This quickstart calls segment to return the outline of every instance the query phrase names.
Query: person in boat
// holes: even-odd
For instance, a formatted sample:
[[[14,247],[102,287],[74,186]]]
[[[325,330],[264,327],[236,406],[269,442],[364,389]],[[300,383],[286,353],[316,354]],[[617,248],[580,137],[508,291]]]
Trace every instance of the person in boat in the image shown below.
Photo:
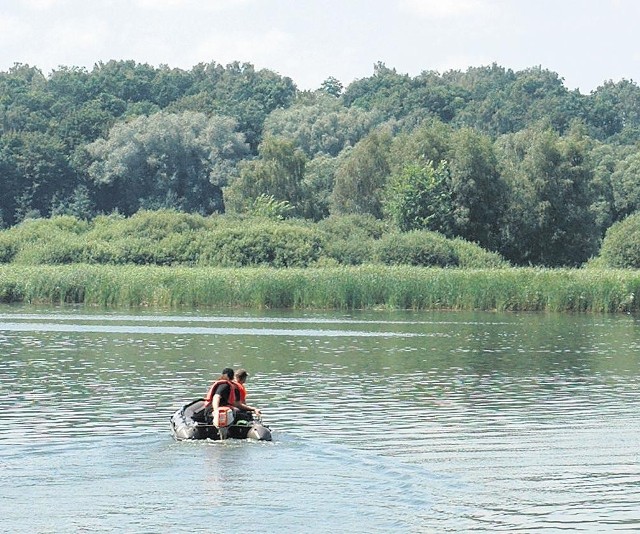
[[[245,412],[249,412],[249,418],[252,413],[260,416],[261,412],[259,409],[246,403],[246,399],[247,393],[245,383],[248,377],[248,372],[244,369],[238,369],[235,373],[233,382],[236,388],[237,400],[237,405],[239,409]]]
[[[209,416],[217,411],[219,407],[229,407],[235,411],[238,410],[237,403],[237,389],[233,381],[234,377],[234,370],[228,367],[223,369],[219,378],[211,385],[205,398],[205,404],[204,406],[206,415]]]

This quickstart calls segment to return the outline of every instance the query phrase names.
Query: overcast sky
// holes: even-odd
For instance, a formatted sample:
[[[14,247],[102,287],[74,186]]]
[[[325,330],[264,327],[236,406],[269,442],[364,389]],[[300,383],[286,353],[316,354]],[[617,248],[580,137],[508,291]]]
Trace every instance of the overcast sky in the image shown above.
[[[425,70],[445,71],[495,63],[516,71],[538,65],[558,73],[567,87],[588,93],[607,80],[640,79],[640,0],[0,0],[0,70],[5,71],[17,62],[37,66],[46,74],[60,66],[82,66],[90,70],[96,62],[127,58],[146,63],[188,69],[201,62],[228,63],[237,59],[290,76],[300,89],[316,89],[329,75],[338,78],[346,87],[352,80],[372,75],[374,63],[380,61],[404,74],[416,75]]]

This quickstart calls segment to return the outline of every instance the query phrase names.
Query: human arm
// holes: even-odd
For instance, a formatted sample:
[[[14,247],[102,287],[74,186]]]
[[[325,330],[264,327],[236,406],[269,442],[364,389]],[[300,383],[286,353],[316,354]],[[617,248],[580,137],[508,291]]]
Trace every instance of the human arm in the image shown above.
[[[260,415],[261,411],[257,408],[249,405],[240,401],[236,401],[235,403],[235,407],[241,410],[251,412],[257,414],[255,415]]]

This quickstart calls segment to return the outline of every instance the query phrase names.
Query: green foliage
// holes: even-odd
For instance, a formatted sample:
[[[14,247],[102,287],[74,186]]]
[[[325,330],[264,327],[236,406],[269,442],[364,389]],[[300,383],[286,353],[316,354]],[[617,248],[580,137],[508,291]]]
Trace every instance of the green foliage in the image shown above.
[[[410,170],[447,161],[450,198],[449,221],[437,229],[501,253],[520,265],[577,266],[595,254],[608,226],[635,212],[639,205],[637,148],[640,138],[640,90],[633,80],[607,81],[587,96],[567,89],[560,76],[539,66],[517,71],[493,65],[441,73],[426,70],[414,78],[378,62],[370,75],[345,86],[329,77],[316,92],[299,92],[291,79],[246,63],[202,63],[188,70],[123,61],[98,62],[91,70],[62,66],[45,76],[38,68],[18,63],[0,75],[0,228],[26,220],[67,214],[87,220],[115,210],[129,216],[140,210],[174,209],[203,215],[230,210],[321,221],[329,215],[368,214],[383,219],[385,205],[393,205],[388,180]],[[92,240],[80,255],[88,261],[195,262],[198,256],[181,245],[186,232],[175,242],[176,252],[159,252],[159,241]],[[329,254],[318,261],[360,263],[373,261],[370,244],[351,236],[324,245]],[[58,243],[58,250],[26,253],[12,241],[1,255],[26,261],[69,261],[81,253],[70,243]],[[424,198],[410,207],[414,212],[429,211],[435,199]],[[396,223],[405,228],[417,227],[400,221],[396,212]],[[273,196],[274,205],[258,199]]]
[[[359,265],[365,263],[372,263],[376,261],[375,256],[376,242],[389,230],[387,223],[368,214],[359,215],[332,216],[319,222],[317,227],[325,233],[323,253],[326,258],[334,261],[338,264],[347,265]]]
[[[17,250],[17,241],[9,233],[5,232],[0,232],[0,263],[9,263],[13,261],[15,257]]]
[[[399,234],[390,233],[383,236],[376,245],[376,257],[382,263],[388,265],[403,265],[449,267],[476,268],[501,268],[509,265],[497,254],[486,251],[477,245],[460,239],[451,240],[436,232],[424,231],[412,231]]]
[[[498,170],[498,163],[492,142],[489,137],[469,128],[462,128],[452,133],[447,157],[448,161],[449,183],[452,207],[451,214],[451,234],[476,242],[486,248],[497,249],[499,240],[499,229],[508,192],[507,187]]]
[[[502,174],[509,188],[505,215],[501,225],[500,252],[513,263],[524,265],[529,264],[550,266],[579,265],[593,255],[598,245],[598,231],[591,205],[592,200],[589,188],[592,172],[586,157],[583,139],[579,135],[562,138],[556,133],[548,129],[537,128],[527,130],[501,138],[498,147],[501,157]]]
[[[242,166],[239,178],[235,180],[225,192],[229,208],[240,213],[248,211],[261,196],[272,197],[277,201],[290,203],[292,216],[300,215],[298,206],[302,199],[302,185],[307,158],[291,141],[281,138],[267,137],[261,144],[259,148],[260,159],[247,162]]]
[[[231,267],[266,265],[277,267],[306,267],[316,262],[320,255],[321,245],[320,235],[312,229],[301,226],[257,220],[248,224],[234,227],[221,227],[199,235],[194,245],[198,250],[198,264]]]
[[[21,132],[0,136],[0,165],[3,194],[0,200],[0,206],[10,225],[19,222],[34,214],[45,217],[50,214],[52,203],[56,194],[69,194],[72,186],[72,172],[65,154],[63,143],[56,137],[38,132]]]
[[[600,256],[606,266],[614,268],[631,268],[636,269],[640,268],[640,213],[635,213],[625,219],[612,225],[607,231],[601,247]]]
[[[188,110],[230,116],[237,120],[240,130],[254,152],[262,139],[262,129],[265,118],[276,109],[289,107],[296,93],[296,87],[292,80],[267,69],[256,70],[252,64],[235,62],[224,67],[214,62],[195,66],[190,73],[193,81],[188,93],[169,108],[170,111],[178,112]]]
[[[249,210],[250,214],[257,217],[262,217],[274,220],[284,220],[292,210],[291,204],[287,201],[278,201],[271,195],[262,194],[255,199]]]
[[[430,265],[455,265],[471,267],[500,267],[505,263],[496,255],[462,240],[448,240],[438,234],[425,232],[399,234],[391,231],[388,223],[368,215],[333,216],[317,224],[298,220],[283,220],[261,217],[203,216],[169,210],[141,211],[128,218],[117,214],[97,217],[91,221],[68,216],[29,220],[0,233],[0,262],[24,265],[53,265],[78,263],[115,265],[202,266],[241,267],[248,266],[293,267],[309,267],[315,265],[356,265],[367,263]]]
[[[273,137],[268,137],[259,145],[260,158],[246,162],[242,165],[239,177],[233,181],[225,191],[225,196],[228,208],[237,213],[245,213],[252,209],[257,199],[263,196],[268,197],[273,197],[275,201],[288,203],[291,207],[290,214],[297,217],[299,213],[298,203],[302,200],[302,183],[307,158],[291,141]]]
[[[403,232],[422,229],[437,231],[449,236],[453,225],[452,212],[452,193],[448,165],[443,161],[436,166],[430,161],[423,166],[413,165],[405,167],[402,172],[392,177],[387,186],[384,205],[387,212],[392,219]]]
[[[429,120],[423,122],[418,126],[407,131],[401,132],[393,138],[390,153],[390,164],[392,173],[399,174],[407,165],[426,165],[428,161],[438,163],[449,158],[451,146],[451,138],[454,131],[452,127],[438,120]]]
[[[613,198],[613,207],[618,219],[622,219],[640,209],[640,183],[639,179],[640,173],[640,153],[634,152],[615,164],[615,169],[610,176],[610,181]]]
[[[384,221],[376,218],[370,214],[357,215],[357,214],[339,216],[333,215],[319,222],[318,227],[329,234],[331,239],[345,239],[349,237],[354,237],[365,240],[374,239],[379,239],[390,229],[388,224]]]
[[[496,249],[498,245],[498,234],[507,194],[507,187],[498,170],[498,163],[492,141],[488,136],[469,128],[454,129],[438,120],[427,120],[409,132],[402,133],[395,137],[392,143],[390,159],[393,177],[385,195],[385,203],[388,212],[402,229],[428,228],[449,235],[455,235],[479,243],[485,247]],[[441,166],[446,166],[446,176],[439,170],[434,177],[430,175]]]
[[[336,172],[335,181],[331,202],[331,213],[339,215],[352,214],[370,214],[378,218],[382,218],[382,194],[390,172],[388,159],[391,140],[391,136],[385,131],[375,131],[357,144],[347,155]]]
[[[320,154],[327,154],[336,157],[344,148],[354,145],[368,133],[380,120],[378,114],[371,112],[367,112],[357,107],[346,107],[335,97],[319,94],[312,101],[302,100],[288,108],[273,111],[265,120],[264,129],[264,135],[280,137],[292,140],[310,159]]]
[[[339,97],[342,93],[344,89],[343,84],[339,80],[332,76],[330,76],[322,82],[320,90],[329,95],[335,97]]]
[[[62,198],[57,194],[54,195],[52,202],[51,216],[68,215],[81,219],[90,219],[96,215],[96,209],[88,187],[82,184],[75,188],[71,196],[67,198]]]
[[[457,265],[457,259],[451,243],[445,237],[433,232],[414,231],[405,233],[385,235],[379,242],[377,246],[377,256],[381,263],[388,265],[403,265],[447,267]]]
[[[623,79],[618,82],[606,81],[587,97],[588,122],[595,137],[599,139],[610,139],[631,144],[639,139],[640,129],[640,89],[635,82]]]
[[[110,192],[111,202],[105,206],[108,210],[117,209],[126,214],[134,213],[143,206],[173,208],[207,214],[223,210],[221,187],[235,172],[235,165],[247,151],[241,134],[235,132],[235,123],[232,119],[216,116],[208,118],[202,113],[187,112],[177,115],[161,112],[148,117],[141,116],[129,122],[117,124],[110,132],[108,139],[100,139],[86,147],[94,162],[88,168],[89,176],[100,186]]]
[[[486,250],[477,244],[460,238],[456,238],[451,241],[457,259],[457,263],[459,267],[467,269],[504,268],[510,264],[500,255],[496,252]]]
[[[331,201],[331,196],[335,181],[335,176],[341,162],[340,156],[334,158],[325,154],[321,154],[310,161],[305,166],[304,178],[301,185],[302,193],[302,198],[298,206],[299,216],[316,221],[319,221],[329,216]]]

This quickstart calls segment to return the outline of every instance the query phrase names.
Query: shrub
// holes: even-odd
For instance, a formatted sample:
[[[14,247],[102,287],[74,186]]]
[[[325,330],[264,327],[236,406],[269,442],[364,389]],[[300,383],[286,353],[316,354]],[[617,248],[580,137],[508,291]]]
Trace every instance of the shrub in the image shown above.
[[[600,255],[606,265],[615,268],[640,268],[640,212],[631,215],[625,219],[612,225],[606,232],[602,245]]]
[[[166,209],[154,211],[141,210],[127,219],[117,214],[97,217],[94,221],[94,227],[90,237],[102,239],[111,239],[129,236],[154,240],[160,240],[173,233],[183,233],[209,227],[208,219],[198,214],[190,214]]]
[[[508,267],[509,263],[501,255],[497,253],[485,250],[480,246],[460,238],[455,238],[451,243],[458,258],[458,265],[462,268],[501,268]]]
[[[359,265],[373,262],[376,243],[373,239],[356,235],[345,239],[337,239],[329,237],[325,238],[325,243],[323,247],[323,256],[329,259],[335,260],[338,264],[347,265]]]
[[[317,223],[318,228],[334,238],[341,239],[347,239],[356,236],[377,239],[389,231],[388,223],[376,218],[372,215],[366,214],[364,215],[334,215]]]
[[[14,263],[27,265],[42,265],[46,264],[53,265],[79,263],[83,261],[83,253],[85,245],[80,239],[62,235],[54,235],[49,239],[38,244],[38,246],[25,247],[18,251],[13,260]]]
[[[437,266],[442,267],[458,266],[458,258],[450,241],[443,236],[434,232],[424,231],[411,231],[413,232],[386,234],[377,244],[377,257],[380,262],[386,265]]]
[[[320,255],[322,241],[318,232],[311,228],[290,224],[270,222],[252,222],[233,228],[222,227],[206,232],[201,232],[192,247],[192,254],[197,254],[199,265],[234,267],[264,265],[276,267],[306,267],[316,262]]]

